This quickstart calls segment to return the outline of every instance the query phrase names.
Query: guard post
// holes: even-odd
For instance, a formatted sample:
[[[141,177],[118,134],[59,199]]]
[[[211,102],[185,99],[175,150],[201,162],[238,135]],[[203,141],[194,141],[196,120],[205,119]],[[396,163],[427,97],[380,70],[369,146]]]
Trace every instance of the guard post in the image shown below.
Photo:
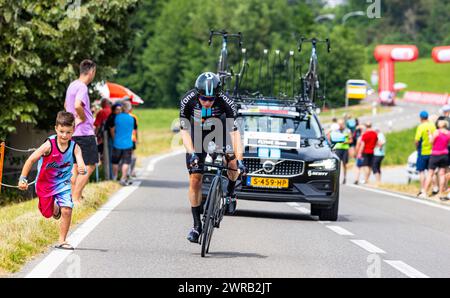
[[[2,179],[3,170],[4,160],[5,144],[3,141],[0,145],[0,192],[1,194],[1,190],[2,186],[1,187]]]

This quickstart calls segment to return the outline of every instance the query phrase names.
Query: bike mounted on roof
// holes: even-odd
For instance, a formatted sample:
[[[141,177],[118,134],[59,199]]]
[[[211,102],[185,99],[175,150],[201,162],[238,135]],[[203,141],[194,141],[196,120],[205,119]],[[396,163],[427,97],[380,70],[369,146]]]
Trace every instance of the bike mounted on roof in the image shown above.
[[[228,94],[230,90],[229,87],[231,79],[234,77],[235,81],[235,85],[233,91],[233,95],[237,95],[239,87],[239,83],[245,72],[246,66],[246,59],[244,57],[244,62],[242,67],[239,73],[235,74],[232,69],[228,65],[228,45],[229,39],[238,39],[238,46],[242,51],[242,52],[246,58],[246,54],[246,49],[242,49],[243,42],[242,41],[243,37],[241,32],[234,34],[229,33],[225,30],[221,31],[217,31],[211,30],[208,42],[209,46],[213,45],[212,44],[213,36],[218,36],[222,37],[222,47],[219,58],[218,64],[218,68],[217,72],[221,80],[224,91]]]
[[[331,43],[330,39],[320,40],[316,38],[308,39],[301,37],[298,51],[302,53],[302,47],[304,42],[311,42],[312,46],[311,54],[308,71],[305,76],[302,77],[301,82],[301,94],[299,99],[302,101],[306,101],[315,102],[318,98],[318,91],[320,88],[320,84],[318,67],[317,44],[320,43],[327,43],[327,52],[330,53],[331,51]],[[325,83],[325,90],[324,95],[322,99],[325,99],[326,87]]]

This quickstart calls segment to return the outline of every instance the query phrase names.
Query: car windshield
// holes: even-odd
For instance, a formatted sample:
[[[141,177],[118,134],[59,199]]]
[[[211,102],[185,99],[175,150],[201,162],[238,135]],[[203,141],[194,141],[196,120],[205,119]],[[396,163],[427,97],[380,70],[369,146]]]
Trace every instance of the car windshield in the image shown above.
[[[247,116],[240,118],[240,123],[241,133],[246,132],[259,132],[276,133],[299,134],[302,139],[316,139],[322,136],[320,127],[315,117],[310,115],[300,119],[287,118],[261,115],[263,116]]]

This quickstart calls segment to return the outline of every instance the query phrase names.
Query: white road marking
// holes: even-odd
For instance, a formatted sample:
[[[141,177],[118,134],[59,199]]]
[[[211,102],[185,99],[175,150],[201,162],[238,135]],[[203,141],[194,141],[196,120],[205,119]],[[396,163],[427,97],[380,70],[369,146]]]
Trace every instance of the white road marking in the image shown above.
[[[318,223],[323,224],[329,224],[332,222],[330,221],[318,221]]]
[[[68,237],[67,241],[75,248],[82,242],[84,238],[90,234],[109,214],[114,209],[133,193],[133,192],[139,188],[141,182],[139,182],[132,186],[123,188],[113,195],[109,201],[95,213],[95,214]],[[70,254],[71,254],[75,251],[66,251],[56,250],[52,252],[31,271],[25,278],[46,278],[50,276]]]
[[[297,203],[287,203],[287,205],[289,205],[291,207],[298,207],[301,205]]]
[[[354,236],[354,234],[343,228],[338,226],[325,226],[329,229],[333,231],[339,235],[344,236]]]
[[[386,254],[386,252],[369,242],[365,240],[351,240],[351,242],[359,246],[364,249],[370,253],[381,254]]]
[[[428,278],[430,277],[426,275],[416,269],[401,261],[384,260],[384,262],[385,262],[402,273],[411,278]]]
[[[348,187],[351,187],[368,191],[385,195],[398,198],[412,202],[419,204],[425,205],[436,208],[448,211],[450,211],[450,207],[439,205],[435,203],[412,198],[407,196],[397,194],[386,191],[378,190],[360,186],[354,185],[348,185]]]
[[[157,163],[164,159],[182,154],[183,153],[185,153],[185,149],[180,149],[168,154],[163,155],[155,158],[151,160],[146,169],[147,172],[153,172]]]
[[[83,240],[87,236],[107,217],[112,210],[113,210],[139,188],[141,181],[131,186],[123,188],[113,195],[107,203],[102,207],[89,219],[70,235],[67,240],[75,249]],[[45,278],[50,277],[53,272],[62,264],[67,257],[71,255],[75,251],[54,250],[29,273],[26,276],[26,278]],[[148,171],[153,171],[156,163],[166,158],[175,156],[184,152],[184,150],[181,150],[160,156],[151,160],[149,165],[147,168]]]

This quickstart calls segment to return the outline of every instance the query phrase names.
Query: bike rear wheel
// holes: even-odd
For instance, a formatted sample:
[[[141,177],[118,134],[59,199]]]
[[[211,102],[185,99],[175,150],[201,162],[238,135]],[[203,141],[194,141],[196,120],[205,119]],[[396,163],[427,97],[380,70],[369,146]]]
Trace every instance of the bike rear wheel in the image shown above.
[[[201,251],[201,256],[205,257],[206,253],[208,253],[212,236],[214,230],[214,226],[217,214],[219,214],[220,204],[222,191],[221,186],[221,179],[218,177],[214,178],[214,179],[207,197],[207,210],[205,210],[204,222],[202,238]]]

